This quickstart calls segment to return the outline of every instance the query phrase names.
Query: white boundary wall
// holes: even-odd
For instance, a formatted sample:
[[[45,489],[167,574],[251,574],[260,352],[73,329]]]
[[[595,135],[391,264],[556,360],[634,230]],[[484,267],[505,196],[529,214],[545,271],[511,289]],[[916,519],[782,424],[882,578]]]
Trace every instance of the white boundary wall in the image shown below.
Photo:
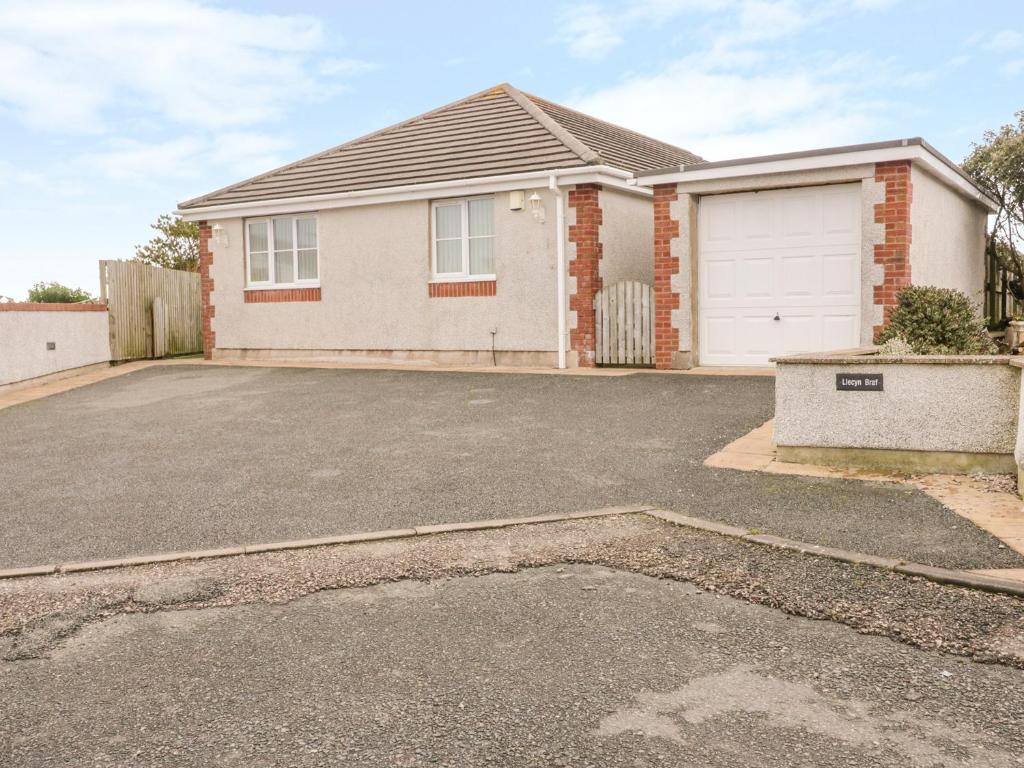
[[[992,356],[930,356],[891,358],[870,354],[828,354],[795,356],[777,360],[775,444],[779,446],[1012,454],[1016,443],[1020,394],[1020,369],[1009,365],[1010,357]],[[837,391],[836,376],[840,374],[883,374],[884,391]]]
[[[0,305],[0,386],[99,363],[108,362],[110,358],[108,314],[105,309],[94,309],[99,305],[89,305],[89,310],[70,304],[61,309],[48,310],[44,308],[17,309],[25,305]],[[55,346],[52,350],[47,348],[50,342]]]

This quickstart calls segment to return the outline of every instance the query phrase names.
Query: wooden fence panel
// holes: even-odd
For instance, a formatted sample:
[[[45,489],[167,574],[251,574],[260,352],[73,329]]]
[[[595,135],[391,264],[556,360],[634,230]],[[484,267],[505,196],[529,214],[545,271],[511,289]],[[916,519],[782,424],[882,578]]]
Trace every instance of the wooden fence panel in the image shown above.
[[[653,294],[651,286],[637,281],[619,281],[603,287],[595,296],[594,305],[596,318],[595,338],[596,361],[598,365],[649,366],[654,365],[654,331]]]
[[[202,351],[200,278],[198,273],[165,269],[133,261],[102,260],[100,264],[101,298],[108,304],[110,323],[110,343],[112,359],[116,361],[195,353]],[[158,298],[163,305],[164,327],[156,330],[164,338],[154,341],[154,302]]]

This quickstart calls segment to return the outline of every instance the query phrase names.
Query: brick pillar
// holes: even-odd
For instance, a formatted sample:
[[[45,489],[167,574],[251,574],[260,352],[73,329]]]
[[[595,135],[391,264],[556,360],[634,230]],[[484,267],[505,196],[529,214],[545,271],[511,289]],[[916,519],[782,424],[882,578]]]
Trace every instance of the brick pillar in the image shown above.
[[[211,298],[211,293],[215,287],[211,272],[213,256],[210,246],[210,242],[212,235],[212,226],[207,222],[201,220],[198,224],[199,232],[199,267],[201,282],[201,306],[203,353],[205,359],[212,359],[212,355],[215,344],[215,333],[212,328],[212,321],[215,311]]]
[[[885,241],[874,246],[874,263],[883,265],[884,274],[882,284],[874,286],[874,304],[883,307],[883,324],[874,328],[876,338],[889,321],[892,310],[896,305],[896,293],[911,284],[911,274],[909,250],[911,241],[911,224],[910,215],[912,200],[911,165],[910,161],[894,161],[875,164],[875,181],[885,185],[885,202],[876,204],[874,211],[874,223],[884,225]]]
[[[600,239],[600,227],[602,219],[599,197],[601,186],[597,184],[579,184],[568,192],[568,207],[575,210],[575,223],[568,227],[568,240],[575,245],[575,253],[568,266],[569,275],[576,279],[575,291],[569,298],[569,308],[576,313],[576,324],[569,334],[569,348],[577,352],[578,366],[592,368],[595,364],[596,342],[596,314],[593,299],[602,286],[600,274],[600,260],[602,256],[602,245]]]
[[[654,277],[653,290],[655,306],[655,364],[658,369],[672,369],[674,354],[679,351],[679,330],[673,323],[673,310],[680,308],[680,294],[673,291],[672,278],[680,272],[679,258],[672,255],[672,241],[680,236],[680,222],[672,217],[671,211],[672,203],[678,200],[676,183],[655,185],[653,202],[654,220]]]

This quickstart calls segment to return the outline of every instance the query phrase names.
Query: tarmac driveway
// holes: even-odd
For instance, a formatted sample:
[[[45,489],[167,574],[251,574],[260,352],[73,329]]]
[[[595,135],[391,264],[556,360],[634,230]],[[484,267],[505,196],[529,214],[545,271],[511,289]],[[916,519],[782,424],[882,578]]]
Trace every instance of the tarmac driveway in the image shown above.
[[[704,458],[772,416],[772,378],[635,375],[621,377],[189,366],[151,368],[0,412],[1,521],[0,568],[270,541],[445,522],[580,510],[621,503],[644,503],[829,545],[957,567],[1020,567],[1020,560],[997,542],[916,490],[897,485],[762,475],[703,467]]]
[[[1022,601],[765,547],[632,516],[322,548],[0,583],[0,762],[5,766],[422,766],[652,766],[814,768],[821,766],[1010,767],[1020,765],[1024,736],[1018,719],[1024,703]]]

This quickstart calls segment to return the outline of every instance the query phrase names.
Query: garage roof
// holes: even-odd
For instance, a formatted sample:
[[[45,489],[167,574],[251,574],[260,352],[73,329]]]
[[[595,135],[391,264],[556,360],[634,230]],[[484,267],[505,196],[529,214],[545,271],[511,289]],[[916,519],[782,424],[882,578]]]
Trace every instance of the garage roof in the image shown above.
[[[509,84],[502,84],[453,103],[283,167],[180,204],[181,211],[196,208],[359,191],[544,170],[604,165],[631,172],[671,165],[677,167],[702,160],[693,153],[517,90]]]
[[[907,160],[924,165],[949,186],[955,188],[993,210],[999,207],[978,184],[955,163],[937,150],[920,136],[888,141],[833,147],[812,150],[733,159],[721,161],[680,164],[660,169],[645,169],[637,172],[638,182],[644,186],[664,183],[700,181],[854,165],[861,163]]]

